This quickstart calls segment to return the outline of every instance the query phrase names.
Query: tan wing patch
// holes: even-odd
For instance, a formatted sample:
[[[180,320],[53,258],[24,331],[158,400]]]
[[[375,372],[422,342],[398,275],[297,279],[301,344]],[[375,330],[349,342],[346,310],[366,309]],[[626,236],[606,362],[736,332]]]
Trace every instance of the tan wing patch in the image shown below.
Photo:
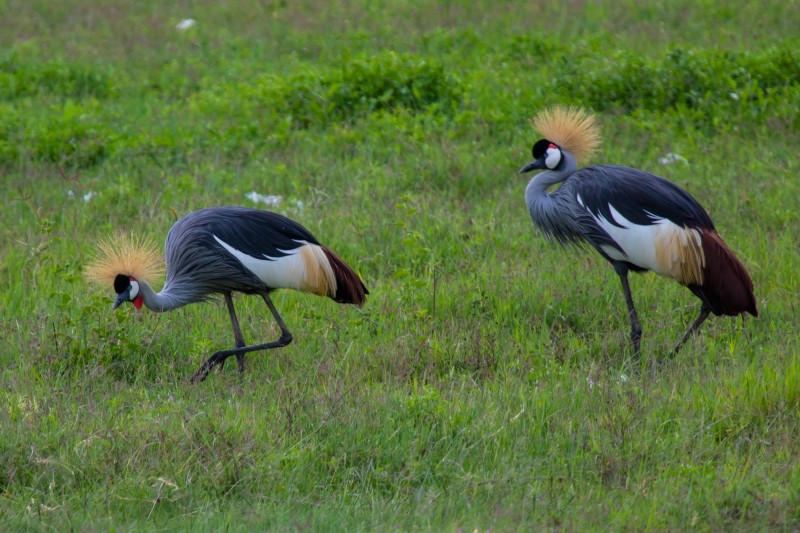
[[[572,153],[580,164],[585,164],[599,146],[601,139],[599,128],[595,120],[594,116],[577,107],[554,106],[540,111],[533,120],[534,128],[546,139],[557,144],[562,148]]]
[[[164,259],[159,246],[147,238],[123,234],[119,234],[114,237],[104,239],[98,242],[99,251],[95,258],[84,270],[85,277],[92,281],[105,286],[113,285],[115,277],[120,274],[129,276],[152,283],[164,273]]]
[[[329,262],[322,249],[318,246],[311,244],[306,244],[300,248],[299,252],[305,268],[305,275],[301,285],[301,290],[322,296],[327,296],[334,297],[336,293],[337,285],[335,276]]]
[[[702,238],[699,231],[686,227],[682,228],[671,224],[663,229],[655,240],[656,256],[656,261],[663,274],[681,283],[686,284],[702,285],[704,280],[703,273],[705,265],[705,259],[702,244]]]

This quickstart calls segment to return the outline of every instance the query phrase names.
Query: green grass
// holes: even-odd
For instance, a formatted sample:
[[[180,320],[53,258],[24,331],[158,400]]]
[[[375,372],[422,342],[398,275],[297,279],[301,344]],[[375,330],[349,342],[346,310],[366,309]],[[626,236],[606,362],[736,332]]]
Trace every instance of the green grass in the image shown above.
[[[414,1],[370,2],[55,2],[0,1],[0,252],[0,363],[0,527],[9,530],[458,530],[796,530],[800,525],[800,335],[798,329],[800,194],[798,153],[800,81],[797,2],[447,2]],[[527,179],[517,175],[535,139],[528,118],[553,102],[582,105],[598,113],[605,141],[596,161],[648,169],[682,185],[701,201],[754,279],[760,319],[713,318],[675,359],[667,353],[696,314],[699,302],[685,288],[651,274],[631,278],[644,332],[642,358],[631,361],[624,301],[615,272],[596,254],[571,254],[545,242],[532,226],[522,198]],[[257,205],[245,197],[250,191],[284,197],[276,210],[299,220],[361,273],[372,295],[362,312],[316,297],[283,290],[274,299],[296,340],[284,349],[248,355],[248,371],[241,380],[231,363],[196,387],[187,380],[211,352],[234,344],[226,311],[221,302],[191,306],[163,315],[123,308],[111,314],[112,291],[89,286],[81,274],[100,239],[122,228],[162,241],[177,216],[209,205]],[[270,341],[280,333],[257,298],[236,298],[246,340]],[[191,16],[198,25],[181,33],[174,24]],[[670,151],[689,163],[659,164]]]

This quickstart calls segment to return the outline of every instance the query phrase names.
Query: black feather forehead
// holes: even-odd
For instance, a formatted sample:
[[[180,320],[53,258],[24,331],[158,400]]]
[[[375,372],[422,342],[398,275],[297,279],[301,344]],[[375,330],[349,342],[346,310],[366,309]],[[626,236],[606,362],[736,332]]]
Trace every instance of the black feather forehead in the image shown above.
[[[117,294],[120,294],[126,290],[130,284],[130,277],[122,274],[118,274],[114,280],[114,289]]]
[[[538,159],[544,155],[551,144],[556,144],[546,139],[541,139],[534,144],[532,148],[532,154],[534,159]]]

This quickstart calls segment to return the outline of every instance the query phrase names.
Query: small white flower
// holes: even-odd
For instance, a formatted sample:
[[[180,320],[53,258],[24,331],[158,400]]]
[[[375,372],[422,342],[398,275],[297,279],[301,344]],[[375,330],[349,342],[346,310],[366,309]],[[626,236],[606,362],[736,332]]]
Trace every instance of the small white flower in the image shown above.
[[[245,197],[255,203],[262,203],[269,207],[278,207],[283,199],[281,196],[275,195],[265,195],[252,191],[245,195]]]
[[[83,195],[82,198],[85,203],[90,201],[95,195],[96,194],[92,191],[89,191]]]
[[[594,388],[595,383],[592,379],[591,377],[587,377],[587,382],[590,390]]]
[[[70,198],[74,198],[75,196],[75,195],[74,191],[70,190],[67,191],[67,196]]]
[[[295,206],[298,211],[302,211],[304,208],[304,203],[300,200],[294,200],[294,202]]]
[[[628,381],[628,377],[624,374],[622,374],[619,376],[618,383],[625,383]]]
[[[732,100],[738,101],[739,99],[739,95],[735,92],[731,92],[730,91],[729,96]]]
[[[195,26],[196,22],[194,19],[189,18],[181,21],[177,24],[176,24],[175,28],[180,31],[185,31],[189,29],[194,26]]]
[[[676,162],[681,162],[688,165],[689,163],[687,159],[678,154],[670,152],[665,156],[658,159],[659,163],[663,165],[667,165],[672,164]]]

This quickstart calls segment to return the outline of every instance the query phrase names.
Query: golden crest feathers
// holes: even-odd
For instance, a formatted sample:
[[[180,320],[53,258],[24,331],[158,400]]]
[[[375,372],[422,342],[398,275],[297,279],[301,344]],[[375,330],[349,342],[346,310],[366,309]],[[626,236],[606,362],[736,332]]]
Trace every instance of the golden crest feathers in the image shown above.
[[[120,274],[129,276],[152,283],[153,280],[161,276],[164,270],[164,260],[160,248],[152,241],[143,237],[136,237],[132,235],[119,234],[115,237],[101,240],[98,245],[99,252],[95,258],[84,270],[84,274],[89,280],[106,286],[113,285],[115,277]]]
[[[554,143],[573,154],[579,163],[585,163],[597,149],[601,141],[599,128],[593,115],[586,112],[581,107],[569,107],[557,105],[539,112],[533,119],[533,126],[544,138]]]

